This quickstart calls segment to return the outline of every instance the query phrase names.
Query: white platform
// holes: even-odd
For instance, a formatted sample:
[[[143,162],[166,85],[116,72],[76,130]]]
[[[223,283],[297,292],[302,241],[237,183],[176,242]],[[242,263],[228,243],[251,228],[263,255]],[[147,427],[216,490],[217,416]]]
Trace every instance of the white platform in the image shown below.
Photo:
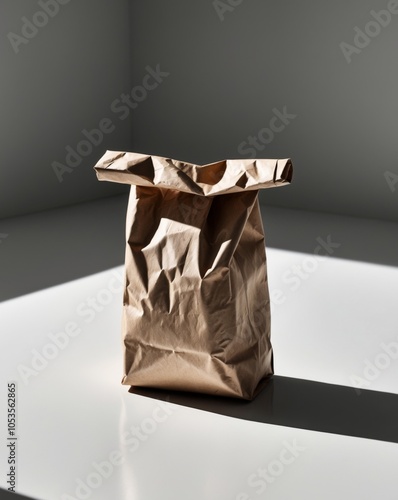
[[[0,425],[6,435],[6,382],[18,381],[18,491],[42,500],[91,498],[101,500],[248,500],[261,499],[274,500],[396,499],[396,472],[398,468],[398,444],[324,433],[242,420],[160,401],[127,392],[127,387],[120,385],[122,373],[122,350],[120,334],[122,266],[0,303],[1,331],[0,345],[1,357]],[[354,387],[352,375],[361,377],[365,389],[398,393],[398,360],[382,347],[398,341],[398,269],[392,266],[348,260],[333,255],[322,260],[315,260],[314,254],[268,248],[269,281],[272,297],[272,339],[275,350],[276,374]],[[298,265],[307,277],[291,279],[296,270]],[[0,457],[3,472],[5,465],[5,442]],[[97,311],[90,304],[90,297],[96,299]],[[6,487],[4,473],[0,479],[0,487]],[[371,372],[369,362],[379,371]],[[315,234],[325,238],[328,232]]]
[[[275,350],[275,369],[278,374],[293,377],[380,391],[398,393],[398,268],[384,265],[357,262],[329,257],[322,260],[313,255],[270,249],[268,253],[269,281],[272,301],[272,340]]]

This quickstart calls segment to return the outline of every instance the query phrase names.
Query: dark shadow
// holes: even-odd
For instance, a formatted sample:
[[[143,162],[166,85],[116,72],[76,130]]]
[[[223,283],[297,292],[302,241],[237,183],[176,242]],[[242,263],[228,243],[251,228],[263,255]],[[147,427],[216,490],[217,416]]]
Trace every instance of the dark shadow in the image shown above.
[[[127,205],[127,195],[119,195],[99,200],[12,218],[0,220],[0,232],[4,235],[0,242],[0,301],[9,299],[96,273],[123,264],[125,248],[125,225]]]
[[[231,417],[257,422],[310,430],[398,443],[398,395],[367,390],[357,390],[353,388],[279,376],[274,376],[255,400],[250,402],[236,399],[214,397],[199,394],[147,389],[132,387],[129,392],[136,394]]]
[[[266,238],[266,243],[268,247],[313,254],[321,239],[327,248],[328,239],[334,245],[340,246],[329,247],[330,254],[325,246],[321,248],[321,255],[329,255],[333,257],[394,266],[398,266],[398,223],[379,220],[345,216],[331,214],[281,208],[269,206],[262,206],[261,210]]]
[[[13,493],[1,488],[0,489],[0,500],[16,500],[20,499],[21,500],[30,500],[34,498],[32,497],[28,497],[17,493]]]

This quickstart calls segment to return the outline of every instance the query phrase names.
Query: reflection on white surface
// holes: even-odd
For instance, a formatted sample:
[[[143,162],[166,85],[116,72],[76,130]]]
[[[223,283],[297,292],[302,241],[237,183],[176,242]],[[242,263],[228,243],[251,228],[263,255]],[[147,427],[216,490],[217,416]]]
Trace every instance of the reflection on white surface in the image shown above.
[[[162,402],[130,393],[120,383],[123,365],[120,330],[122,293],[115,278],[122,273],[121,267],[0,304],[2,323],[1,350],[3,356],[0,370],[3,390],[1,400],[1,425],[5,430],[5,387],[8,380],[18,380],[18,491],[45,500],[90,498],[94,499],[183,500],[323,499],[369,499],[396,500],[396,472],[398,464],[398,446],[394,444],[244,421]],[[273,339],[277,374],[350,385],[350,374],[360,373],[365,359],[374,360],[380,349],[380,343],[397,340],[397,312],[393,303],[398,291],[398,269],[328,258],[293,292],[283,277],[292,265],[301,264],[306,255],[270,249],[268,253],[270,288],[284,290],[285,302],[273,306]],[[398,392],[397,360],[392,360],[388,368],[372,381],[371,389]],[[7,486],[2,475],[0,486]]]

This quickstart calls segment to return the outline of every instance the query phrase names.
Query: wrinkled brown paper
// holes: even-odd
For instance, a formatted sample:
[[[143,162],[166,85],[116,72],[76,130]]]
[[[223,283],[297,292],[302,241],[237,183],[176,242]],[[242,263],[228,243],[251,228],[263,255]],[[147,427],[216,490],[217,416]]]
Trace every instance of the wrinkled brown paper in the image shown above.
[[[227,160],[201,166],[166,158],[135,153],[108,151],[95,166],[98,179],[131,184],[131,189],[127,215],[123,334],[125,349],[125,374],[122,383],[131,386],[190,391],[248,399],[252,399],[273,372],[273,354],[270,338],[270,313],[264,235],[258,200],[258,189],[287,185],[291,181],[292,165],[290,159]]]

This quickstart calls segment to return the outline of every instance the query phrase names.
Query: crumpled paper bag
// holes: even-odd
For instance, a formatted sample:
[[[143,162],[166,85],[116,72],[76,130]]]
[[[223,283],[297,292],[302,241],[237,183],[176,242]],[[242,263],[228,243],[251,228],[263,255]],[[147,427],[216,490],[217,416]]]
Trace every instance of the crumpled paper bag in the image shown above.
[[[202,166],[162,157],[137,153],[108,151],[95,166],[98,179],[129,184],[131,188],[127,214],[126,231],[125,287],[123,305],[123,335],[125,350],[125,374],[121,383],[131,386],[189,391],[248,399],[252,399],[273,372],[273,352],[270,340],[270,312],[264,235],[258,199],[258,189],[282,186],[291,182],[292,164],[289,159],[224,160]]]

